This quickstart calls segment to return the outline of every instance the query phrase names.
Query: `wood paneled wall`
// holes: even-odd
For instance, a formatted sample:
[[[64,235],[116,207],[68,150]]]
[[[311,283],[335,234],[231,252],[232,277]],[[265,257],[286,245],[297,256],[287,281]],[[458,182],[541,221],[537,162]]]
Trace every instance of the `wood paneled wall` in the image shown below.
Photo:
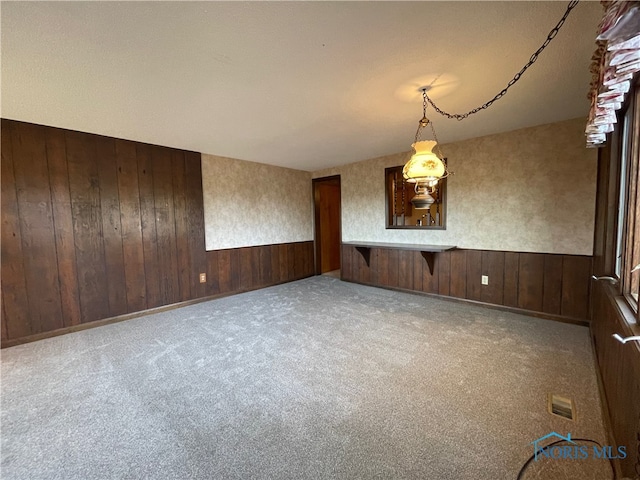
[[[459,298],[524,310],[586,322],[589,310],[589,293],[592,258],[585,256],[527,253],[459,249],[435,254],[433,276],[430,272],[426,262],[419,251],[400,250],[383,248],[371,248],[370,268],[354,246],[342,245],[342,276],[344,280],[378,286],[404,289]],[[481,275],[489,275],[489,285],[481,285]]]
[[[603,399],[607,408],[607,422],[613,434],[613,439],[617,446],[626,446],[627,458],[616,461],[619,470],[618,475],[622,477],[635,478],[640,475],[640,348],[636,342],[622,344],[612,337],[615,332],[625,337],[633,334],[624,320],[616,303],[615,295],[611,295],[611,286],[600,282],[595,282],[593,291],[593,318],[590,326],[603,390]]]
[[[14,344],[44,333],[59,331],[103,319],[208,296],[249,290],[313,275],[313,241],[205,252],[202,184],[200,154],[157,146],[2,119],[2,230],[1,234],[2,334],[3,346]],[[207,283],[199,283],[199,273],[207,273]]]
[[[640,478],[640,344],[633,342],[623,344],[611,337],[615,332],[624,337],[636,334],[622,312],[626,308],[628,317],[634,317],[620,293],[618,285],[612,285],[606,281],[593,282],[591,333],[597,364],[602,398],[606,408],[604,415],[610,431],[612,443],[618,446],[626,446],[627,458],[614,460],[619,478]],[[608,138],[606,146],[598,150],[598,187],[596,201],[596,215],[594,241],[594,275],[599,276],[610,276],[614,270],[616,245],[617,204],[619,195],[620,163],[620,132],[616,131]]]

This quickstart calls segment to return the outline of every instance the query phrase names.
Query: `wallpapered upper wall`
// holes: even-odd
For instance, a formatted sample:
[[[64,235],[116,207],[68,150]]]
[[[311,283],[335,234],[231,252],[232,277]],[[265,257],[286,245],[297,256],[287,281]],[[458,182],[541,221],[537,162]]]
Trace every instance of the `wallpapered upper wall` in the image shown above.
[[[342,190],[342,241],[396,242],[453,245],[461,248],[586,255],[592,255],[597,165],[597,151],[584,146],[584,118],[570,120],[442,145],[442,150],[454,175],[448,178],[447,227],[445,231],[385,230],[385,195],[384,168],[404,164],[409,158],[409,151],[312,173],[314,178],[340,174]]]
[[[313,216],[311,190],[311,174],[307,172],[211,155],[202,154],[202,173],[204,204],[206,250],[212,250],[303,241],[313,240],[312,220]]]

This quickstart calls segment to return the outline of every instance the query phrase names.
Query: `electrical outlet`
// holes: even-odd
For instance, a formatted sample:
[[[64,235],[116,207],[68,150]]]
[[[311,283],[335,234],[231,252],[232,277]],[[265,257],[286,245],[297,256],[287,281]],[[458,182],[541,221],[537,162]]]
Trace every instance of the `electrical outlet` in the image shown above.
[[[489,281],[489,277],[486,275],[482,275],[481,278],[481,284],[484,285],[488,285]]]
[[[199,279],[200,283],[206,283],[206,273],[200,273],[199,275]]]

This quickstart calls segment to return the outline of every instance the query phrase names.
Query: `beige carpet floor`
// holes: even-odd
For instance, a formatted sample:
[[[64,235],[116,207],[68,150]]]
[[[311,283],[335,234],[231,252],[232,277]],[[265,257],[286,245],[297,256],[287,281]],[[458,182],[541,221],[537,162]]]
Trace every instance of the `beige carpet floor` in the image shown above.
[[[587,328],[443,300],[346,283],[325,275],[2,350],[1,478],[9,480],[170,479],[513,479],[533,451],[532,441],[552,431],[605,442],[593,357]],[[523,478],[599,480],[612,478],[607,461],[590,459],[533,462]],[[573,422],[552,415],[546,410],[549,391],[573,398],[578,418]]]

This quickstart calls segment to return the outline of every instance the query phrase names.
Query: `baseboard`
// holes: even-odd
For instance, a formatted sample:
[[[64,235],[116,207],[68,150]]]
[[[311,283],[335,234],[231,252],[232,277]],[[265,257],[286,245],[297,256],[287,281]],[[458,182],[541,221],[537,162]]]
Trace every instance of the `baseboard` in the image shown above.
[[[222,293],[162,306],[103,319],[53,330],[15,339],[2,341],[1,347],[2,349],[58,336],[116,323],[145,316],[150,314],[163,312],[179,308],[204,302],[238,294],[270,287],[299,280],[313,276],[312,274],[296,279],[283,281],[267,285]]]
[[[441,299],[443,300],[480,306],[486,308],[531,316],[538,318],[589,327],[589,320],[559,315],[552,314],[513,307],[488,303],[479,301],[437,294],[395,287],[376,285],[344,279],[341,278],[342,281],[364,285],[376,288],[380,288],[412,294]]]

